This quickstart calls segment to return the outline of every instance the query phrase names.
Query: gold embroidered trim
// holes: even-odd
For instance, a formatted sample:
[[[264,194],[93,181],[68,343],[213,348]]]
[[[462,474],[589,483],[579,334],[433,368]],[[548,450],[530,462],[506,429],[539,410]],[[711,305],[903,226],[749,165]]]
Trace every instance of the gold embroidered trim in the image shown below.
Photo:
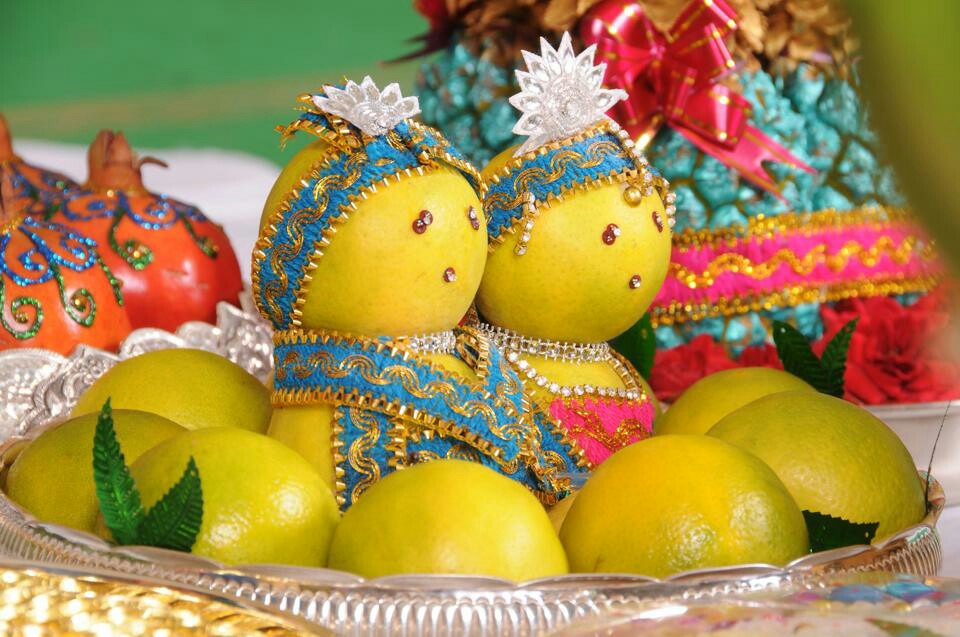
[[[716,302],[706,302],[698,304],[673,302],[668,305],[651,307],[650,313],[653,326],[676,325],[715,317],[741,315],[751,312],[795,306],[803,303],[820,302],[832,302],[850,298],[896,295],[910,293],[924,293],[933,289],[943,278],[939,275],[929,275],[912,278],[894,278],[883,280],[857,280],[841,284],[825,285],[810,284],[802,286],[795,286],[768,294],[750,295],[742,297],[724,297]]]
[[[844,211],[826,209],[814,212],[790,212],[772,216],[760,215],[750,218],[747,224],[738,224],[716,229],[696,229],[688,228],[673,235],[672,240],[675,249],[694,249],[710,245],[721,249],[726,244],[754,237],[770,238],[790,232],[798,232],[804,234],[812,234],[825,229],[834,228],[838,229],[860,225],[870,225],[885,227],[894,224],[914,221],[907,209],[892,207],[876,206]]]

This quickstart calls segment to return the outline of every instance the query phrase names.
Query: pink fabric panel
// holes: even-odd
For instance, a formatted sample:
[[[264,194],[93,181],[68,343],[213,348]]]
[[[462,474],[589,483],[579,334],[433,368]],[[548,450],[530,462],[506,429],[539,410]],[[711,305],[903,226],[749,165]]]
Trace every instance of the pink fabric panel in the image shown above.
[[[550,405],[550,416],[565,429],[569,437],[578,443],[593,466],[599,465],[617,450],[651,435],[655,409],[649,400],[633,401],[602,397],[598,398],[586,397],[582,398],[556,398]]]

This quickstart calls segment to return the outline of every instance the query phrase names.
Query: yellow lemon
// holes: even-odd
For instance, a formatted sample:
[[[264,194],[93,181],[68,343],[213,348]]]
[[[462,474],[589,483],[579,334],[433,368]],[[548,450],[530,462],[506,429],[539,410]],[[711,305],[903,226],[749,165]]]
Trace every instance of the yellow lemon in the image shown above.
[[[203,496],[203,521],[192,552],[227,564],[272,563],[319,567],[325,565],[331,537],[340,517],[333,494],[309,464],[296,453],[269,437],[237,428],[225,427],[185,432],[155,447],[140,457],[130,468],[146,509],[152,506],[179,478],[191,456],[195,459],[201,480]]]
[[[674,403],[656,420],[655,429],[656,434],[704,434],[722,418],[740,407],[769,394],[787,391],[803,391],[816,392],[814,388],[799,378],[782,370],[762,367],[748,367],[721,371],[705,376],[686,389]]]
[[[74,418],[43,432],[18,455],[7,475],[6,488],[7,495],[42,521],[54,523],[89,532],[94,532],[99,508],[93,479],[92,460],[93,439],[99,413]],[[114,428],[127,464],[131,463],[155,445],[184,431],[182,427],[161,416],[138,411],[118,409],[113,411]]]
[[[115,409],[136,409],[161,415],[189,429],[228,426],[260,432],[266,431],[271,415],[270,395],[266,387],[245,370],[225,358],[209,352],[193,349],[169,349],[150,352],[121,361],[102,376],[81,396],[73,411],[73,416],[98,412],[108,397]]]
[[[362,334],[396,336],[436,331],[453,328],[466,313],[479,285],[487,255],[486,223],[477,195],[459,171],[443,165],[419,175],[405,176],[356,203],[358,207],[335,221],[336,230],[305,287],[302,326],[309,328],[324,328]],[[315,142],[302,149],[281,173],[266,203],[262,225],[266,224],[291,190],[310,174],[311,166],[327,152],[327,145]]]
[[[507,234],[506,239],[489,257],[477,299],[478,308],[482,315],[494,323],[531,337],[578,342],[599,342],[608,340],[625,331],[640,319],[664,281],[670,257],[671,233],[667,224],[660,231],[653,217],[655,211],[665,225],[664,206],[657,195],[645,197],[636,205],[626,203],[623,184],[611,184],[572,194],[543,208],[535,223],[525,254],[518,256],[513,251],[521,233]],[[508,149],[493,159],[482,173],[489,178],[513,156],[514,149]],[[611,244],[603,237],[611,224],[617,227],[619,234]],[[639,277],[639,285],[631,284],[633,277]]]
[[[332,445],[336,406],[319,403],[288,408],[278,407],[273,412],[267,435],[299,453],[314,469],[331,489],[335,488],[335,468]]]
[[[434,460],[392,473],[369,488],[345,514],[334,536],[330,551],[329,568],[344,570],[369,578],[394,574],[415,573],[467,574],[496,576],[518,581],[568,572],[566,557],[544,509],[534,496],[519,484],[482,465],[458,460]]]
[[[569,495],[558,502],[548,510],[548,515],[557,534],[559,534],[569,510],[574,502],[576,497],[576,491]]]
[[[894,432],[869,412],[841,399],[814,392],[785,392],[761,398],[729,414],[709,431],[710,435],[742,447],[764,460],[779,476],[802,509],[822,513],[860,523],[880,522],[876,537],[880,539],[918,522],[926,512],[923,486],[909,452]]]
[[[784,564],[808,551],[807,531],[801,511],[775,473],[759,459],[733,445],[706,436],[672,435],[648,438],[616,453],[599,466],[579,492],[559,533],[574,572],[625,572],[661,577],[684,570],[749,563]]]

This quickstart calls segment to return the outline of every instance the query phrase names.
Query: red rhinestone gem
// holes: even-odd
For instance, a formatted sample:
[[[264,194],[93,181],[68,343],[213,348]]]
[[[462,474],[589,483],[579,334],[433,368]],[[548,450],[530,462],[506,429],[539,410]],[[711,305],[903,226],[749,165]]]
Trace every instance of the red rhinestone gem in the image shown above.
[[[642,282],[640,275],[636,274],[631,277],[628,284],[631,289],[635,289],[639,288]]]
[[[427,210],[421,210],[417,219],[414,220],[412,224],[412,229],[418,234],[423,234],[427,228],[433,221],[433,217],[431,212]]]
[[[609,224],[604,231],[602,235],[602,240],[606,245],[610,245],[614,244],[614,243],[621,232],[619,227],[615,224]]]
[[[471,225],[474,230],[479,230],[480,226],[479,218],[476,210],[473,206],[469,206],[467,213],[468,218],[470,221]]]
[[[455,271],[453,267],[449,267],[444,270],[443,276],[443,280],[446,282],[452,282],[456,281],[457,276]]]
[[[664,229],[663,219],[659,211],[655,210],[652,213],[652,217],[655,224],[659,232],[662,233]]]

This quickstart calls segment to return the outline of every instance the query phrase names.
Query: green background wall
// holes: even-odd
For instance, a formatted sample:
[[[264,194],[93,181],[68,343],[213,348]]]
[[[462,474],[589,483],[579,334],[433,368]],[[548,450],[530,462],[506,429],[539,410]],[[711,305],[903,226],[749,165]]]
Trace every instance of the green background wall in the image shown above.
[[[414,11],[409,0],[262,0],[0,0],[0,111],[6,115],[16,136],[88,143],[100,128],[122,129],[136,146],[158,148],[175,146],[218,147],[249,151],[281,163],[274,125],[290,121],[296,96],[328,82],[370,74],[381,84],[397,80],[408,90],[418,63],[383,66],[380,61],[396,58],[414,49],[407,39],[426,30],[426,22]]]

